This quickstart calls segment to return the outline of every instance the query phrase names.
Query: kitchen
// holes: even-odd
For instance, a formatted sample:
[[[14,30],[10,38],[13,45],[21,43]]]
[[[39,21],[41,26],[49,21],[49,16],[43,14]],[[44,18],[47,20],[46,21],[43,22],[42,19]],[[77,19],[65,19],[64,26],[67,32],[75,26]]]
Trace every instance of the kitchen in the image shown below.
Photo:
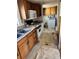
[[[44,48],[49,49],[45,46],[52,46],[53,44],[53,48],[56,48],[54,49],[53,49],[53,53],[51,54],[57,55],[58,57],[57,59],[61,59],[60,58],[59,54],[60,55],[58,48],[59,42],[60,41],[56,39],[58,38],[57,35],[59,35],[59,29],[60,31],[59,27],[60,29],[60,24],[58,18],[59,20],[59,0],[49,0],[51,1],[47,0],[42,1],[44,0],[17,0],[17,19],[18,17],[17,22],[17,59],[43,59],[41,58],[45,59],[46,57],[44,58],[43,56],[42,58],[40,57],[41,53],[39,52],[42,48],[46,47]],[[56,20],[57,24],[55,28],[55,21],[54,21],[55,19],[54,14],[56,15],[57,21]],[[53,38],[57,40],[54,41],[52,40]],[[51,59],[56,57],[54,56],[55,57],[50,57]],[[57,54],[54,54],[55,52],[56,51]],[[47,50],[49,53],[50,48],[49,50]],[[54,44],[55,42],[56,46]],[[54,20],[51,20],[52,19]],[[54,42],[51,42],[52,41]]]

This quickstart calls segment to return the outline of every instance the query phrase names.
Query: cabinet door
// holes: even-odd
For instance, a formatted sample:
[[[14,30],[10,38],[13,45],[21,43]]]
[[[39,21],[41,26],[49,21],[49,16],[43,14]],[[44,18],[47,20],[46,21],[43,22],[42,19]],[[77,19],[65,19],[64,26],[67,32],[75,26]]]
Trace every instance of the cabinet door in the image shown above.
[[[31,50],[34,45],[34,40],[33,36],[31,36],[28,38],[29,42],[29,49]]]
[[[34,10],[36,10],[37,16],[38,17],[42,16],[41,15],[41,5],[39,4],[32,3],[31,5],[31,9]]]
[[[37,34],[36,31],[33,35],[34,40],[33,40],[36,45],[37,41]]]
[[[19,48],[22,59],[26,59],[26,57],[29,51],[27,41],[25,41]]]
[[[17,49],[17,59],[21,59],[20,54],[18,48]]]
[[[57,6],[49,8],[51,9],[51,15],[57,14]]]
[[[48,16],[49,16],[51,12],[50,8],[46,8],[45,11],[45,15]]]
[[[55,13],[55,8],[53,6],[51,9],[51,15],[54,15]]]
[[[29,49],[31,50],[34,45],[35,45],[37,41],[36,32],[32,33],[32,35],[28,38],[29,42]]]

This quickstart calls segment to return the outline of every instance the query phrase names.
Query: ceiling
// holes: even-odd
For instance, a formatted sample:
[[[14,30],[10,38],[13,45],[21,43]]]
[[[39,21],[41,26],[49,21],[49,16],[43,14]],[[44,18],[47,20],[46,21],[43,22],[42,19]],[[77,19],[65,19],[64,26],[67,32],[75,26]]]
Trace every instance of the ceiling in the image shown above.
[[[27,0],[33,3],[45,4],[48,3],[56,3],[60,0]]]

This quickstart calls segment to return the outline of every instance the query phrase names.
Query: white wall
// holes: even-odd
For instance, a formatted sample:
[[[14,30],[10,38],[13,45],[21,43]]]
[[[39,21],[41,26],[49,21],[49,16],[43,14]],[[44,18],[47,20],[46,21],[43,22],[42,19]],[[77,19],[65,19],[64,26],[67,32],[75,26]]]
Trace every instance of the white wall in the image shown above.
[[[53,7],[58,5],[58,3],[46,3],[48,4],[43,4],[42,7],[44,8]]]

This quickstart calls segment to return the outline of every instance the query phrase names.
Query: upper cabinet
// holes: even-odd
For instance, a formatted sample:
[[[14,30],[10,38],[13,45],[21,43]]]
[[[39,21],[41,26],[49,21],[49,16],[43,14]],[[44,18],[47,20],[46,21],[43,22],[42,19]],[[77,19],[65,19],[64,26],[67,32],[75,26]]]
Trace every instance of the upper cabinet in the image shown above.
[[[32,10],[36,10],[37,16],[38,17],[42,16],[41,15],[41,10],[42,6],[40,4],[36,4],[32,3],[31,8],[32,6]]]
[[[57,5],[56,7],[52,7],[50,8],[52,16],[53,14],[57,14]]]
[[[29,10],[35,10],[38,18],[39,17],[41,16],[41,8],[42,8],[40,4],[33,3],[26,0],[17,0],[18,5],[20,12],[21,19],[24,19],[22,20],[27,19],[29,18],[28,11]]]
[[[57,6],[53,7],[45,8],[43,8],[43,15],[47,15],[45,16],[57,14]]]
[[[50,8],[46,8],[45,11],[45,15],[47,16],[51,14],[51,12]]]
[[[41,16],[41,10],[42,6],[39,4],[34,3],[27,1],[27,5],[26,3],[27,7],[26,15],[27,13],[27,18],[29,18],[28,11],[29,10],[35,10],[38,18],[39,17]]]

